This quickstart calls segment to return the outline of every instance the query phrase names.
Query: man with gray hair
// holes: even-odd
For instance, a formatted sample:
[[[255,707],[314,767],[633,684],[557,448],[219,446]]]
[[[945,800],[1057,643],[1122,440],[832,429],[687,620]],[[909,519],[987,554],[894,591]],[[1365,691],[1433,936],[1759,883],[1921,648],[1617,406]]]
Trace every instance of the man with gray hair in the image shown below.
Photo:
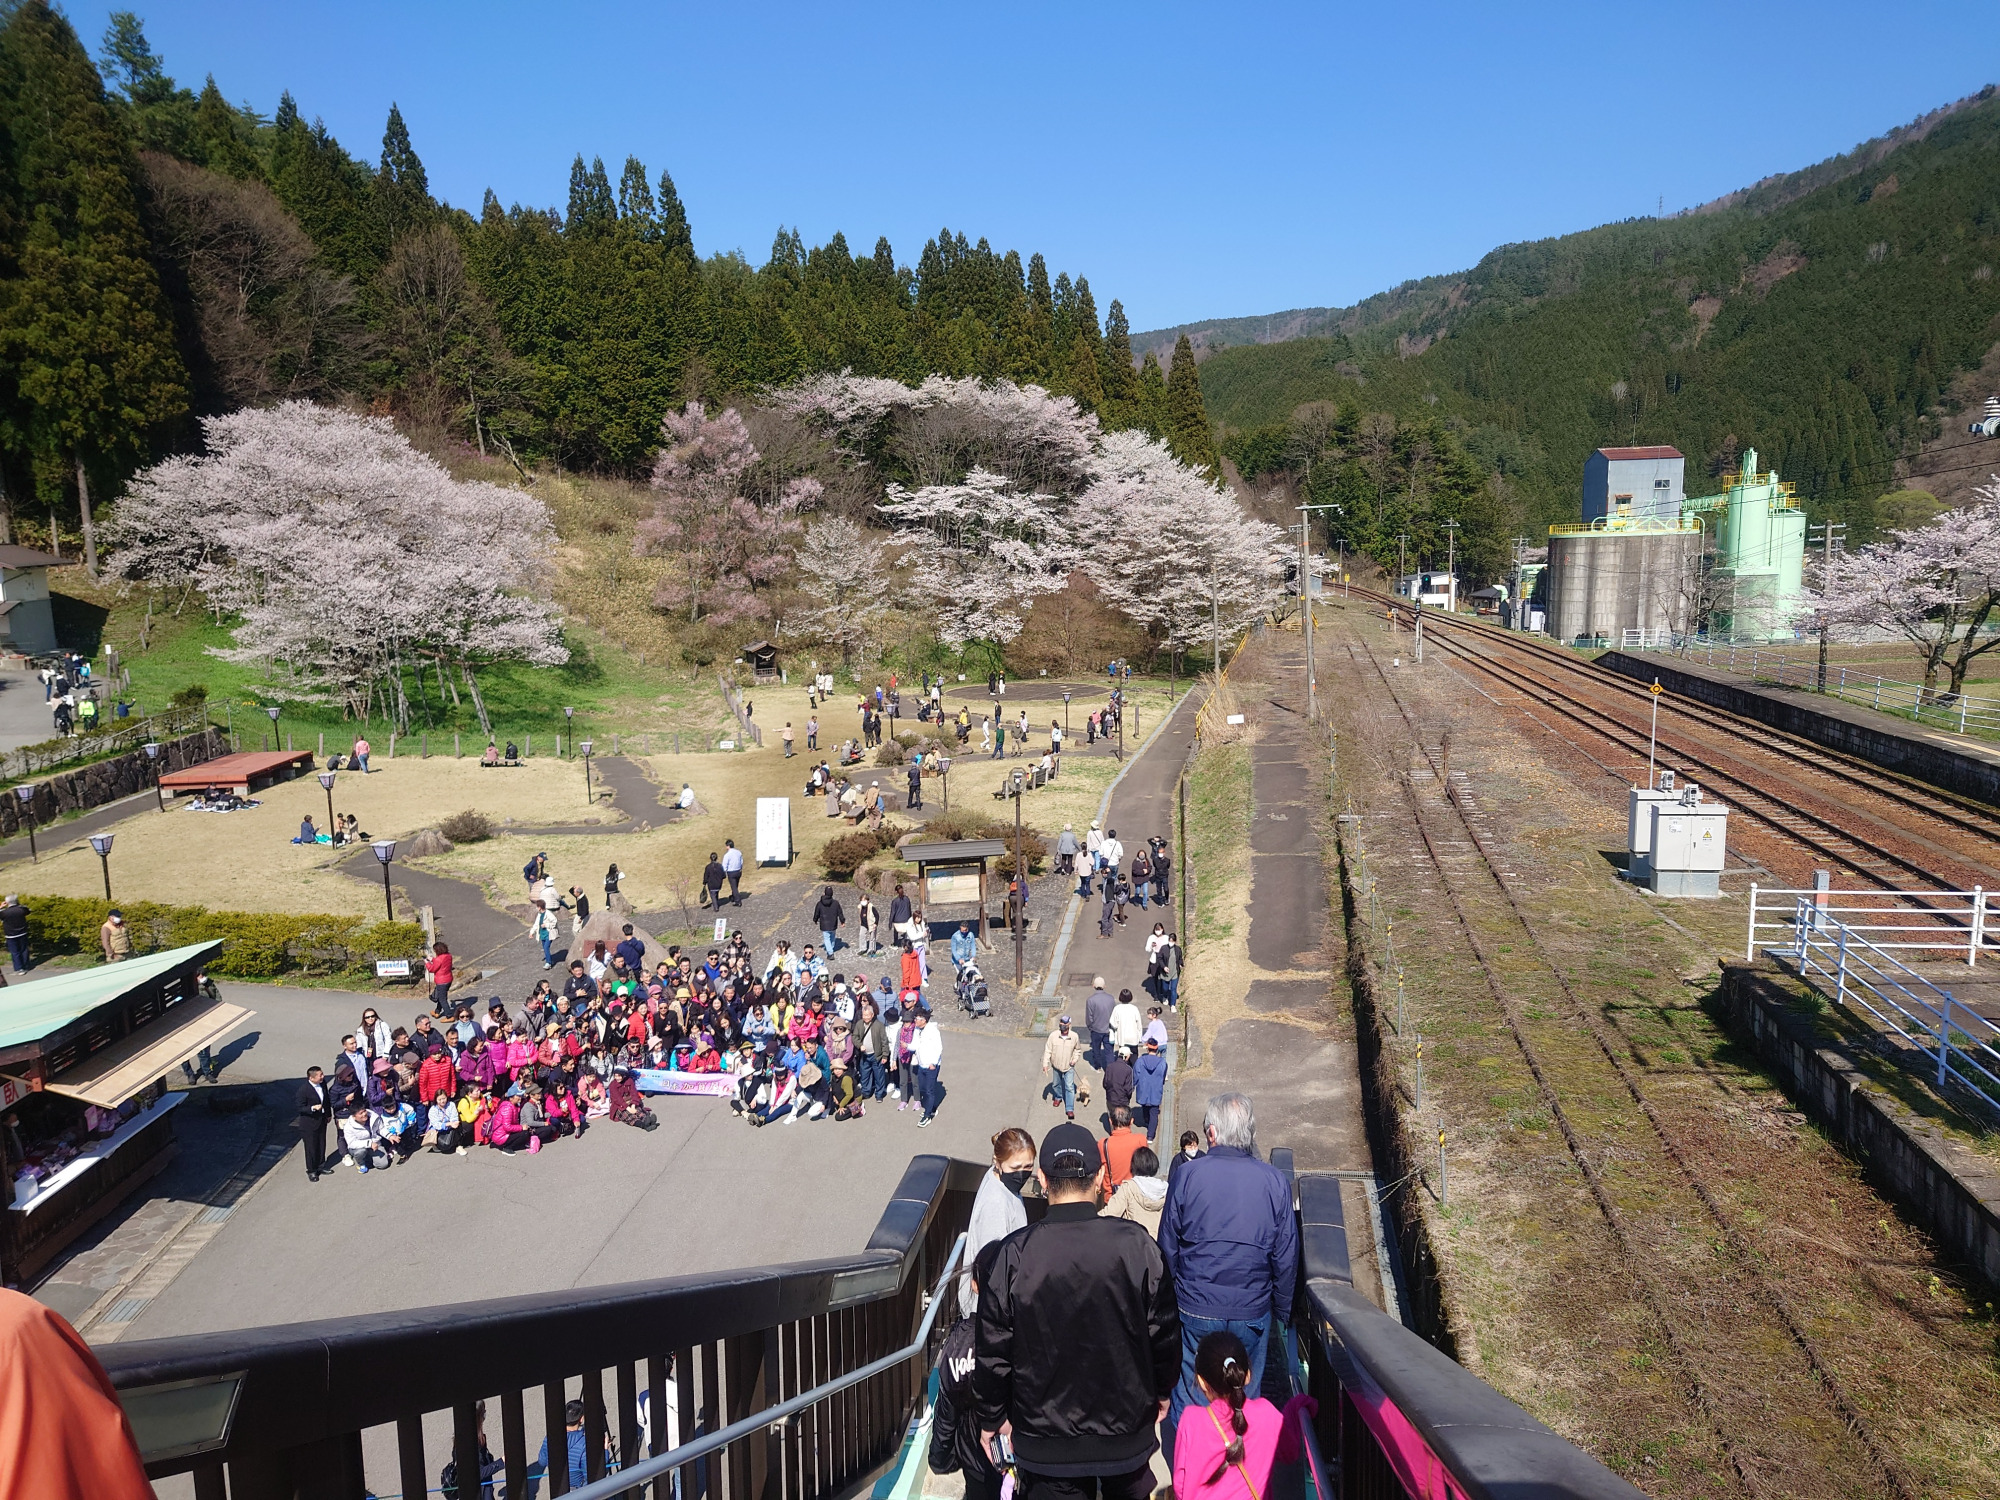
[[[1273,1323],[1288,1323],[1298,1274],[1298,1238],[1289,1184],[1281,1173],[1256,1157],[1254,1110],[1248,1098],[1232,1092],[1210,1099],[1204,1118],[1208,1153],[1185,1163],[1171,1175],[1159,1233],[1160,1250],[1173,1277],[1181,1315],[1182,1370],[1162,1432],[1171,1469],[1172,1441],[1183,1409],[1203,1401],[1195,1376],[1195,1352],[1203,1336],[1223,1329],[1239,1337],[1251,1359],[1247,1389],[1254,1394],[1259,1388]]]

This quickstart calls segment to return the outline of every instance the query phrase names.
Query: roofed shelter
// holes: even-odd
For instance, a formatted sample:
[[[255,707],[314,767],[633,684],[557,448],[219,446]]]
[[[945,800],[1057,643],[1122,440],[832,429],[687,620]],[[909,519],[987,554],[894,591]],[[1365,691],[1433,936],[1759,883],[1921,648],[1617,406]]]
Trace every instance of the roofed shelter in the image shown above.
[[[133,1189],[163,1168],[176,1152],[171,1112],[187,1095],[168,1092],[165,1074],[251,1020],[255,1012],[200,993],[199,970],[223,945],[218,939],[0,988],[0,1262],[10,1283],[32,1275]]]
[[[988,877],[987,861],[1009,853],[1009,845],[1002,839],[967,839],[905,844],[900,851],[902,858],[916,863],[923,908],[927,916],[933,908],[978,903],[978,938],[983,946],[988,940],[987,909]]]
[[[57,645],[46,569],[74,565],[68,560],[18,545],[0,545],[0,651],[12,651],[28,657],[56,651]]]
[[[761,640],[743,648],[743,658],[752,668],[755,682],[760,684],[782,681],[782,673],[778,661],[778,648],[772,642]]]

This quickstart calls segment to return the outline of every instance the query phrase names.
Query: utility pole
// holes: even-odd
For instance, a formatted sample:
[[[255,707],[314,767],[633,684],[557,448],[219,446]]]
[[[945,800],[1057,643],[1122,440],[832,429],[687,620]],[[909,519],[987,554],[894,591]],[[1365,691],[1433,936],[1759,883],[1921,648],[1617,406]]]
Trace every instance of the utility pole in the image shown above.
[[[1213,651],[1213,670],[1215,681],[1219,686],[1222,669],[1220,656],[1219,599],[1216,589],[1216,575],[1214,565],[1212,561],[1210,572]]]
[[[1514,628],[1518,630],[1527,630],[1527,602],[1524,596],[1523,571],[1525,564],[1525,553],[1530,543],[1528,537],[1518,536],[1513,539],[1514,555],[1514,568],[1512,580]]]
[[[1399,533],[1397,537],[1399,548],[1399,572],[1397,582],[1397,592],[1401,591],[1402,581],[1407,575],[1406,554],[1407,544],[1410,539],[1407,533]]]
[[[1308,540],[1310,513],[1315,510],[1326,510],[1344,514],[1340,505],[1329,503],[1315,505],[1309,501],[1297,507],[1301,516],[1300,525],[1299,580],[1306,659],[1307,717],[1309,723],[1317,721],[1316,690],[1316,659],[1311,594],[1314,571]]]
[[[1820,586],[1823,599],[1831,580],[1831,564],[1835,551],[1844,549],[1845,524],[1829,521],[1815,524],[1811,529],[1819,534],[1817,538],[1822,547],[1822,566]],[[1820,612],[1816,692],[1824,694],[1827,686],[1829,656],[1829,631],[1824,603]]]
[[[1448,596],[1447,611],[1455,614],[1457,601],[1455,566],[1455,537],[1459,524],[1456,520],[1448,519],[1442,525],[1447,532],[1448,540],[1447,588]]]

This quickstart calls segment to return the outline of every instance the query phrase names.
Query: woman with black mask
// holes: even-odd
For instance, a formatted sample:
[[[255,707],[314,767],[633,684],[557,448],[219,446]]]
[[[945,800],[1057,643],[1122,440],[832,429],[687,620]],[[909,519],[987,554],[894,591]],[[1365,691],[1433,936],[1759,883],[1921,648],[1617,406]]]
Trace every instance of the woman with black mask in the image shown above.
[[[969,1318],[977,1302],[969,1270],[982,1246],[1002,1239],[1027,1225],[1027,1211],[1020,1194],[1032,1178],[1035,1162],[1036,1142],[1026,1130],[1011,1126],[992,1136],[992,1168],[982,1179],[971,1211],[962,1266],[968,1269],[959,1276],[959,1300],[962,1313]]]

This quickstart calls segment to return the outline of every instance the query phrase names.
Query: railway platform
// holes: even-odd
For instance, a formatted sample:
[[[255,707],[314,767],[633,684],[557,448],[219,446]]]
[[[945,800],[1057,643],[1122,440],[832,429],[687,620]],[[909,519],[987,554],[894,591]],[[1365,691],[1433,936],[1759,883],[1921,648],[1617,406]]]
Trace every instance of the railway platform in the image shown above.
[[[1989,746],[1972,737],[1917,724],[1909,719],[1799,687],[1757,682],[1683,656],[1611,650],[1596,658],[1599,667],[1646,684],[1657,677],[1668,692],[1737,714],[1938,787],[1989,803],[2000,803],[2000,747]]]

